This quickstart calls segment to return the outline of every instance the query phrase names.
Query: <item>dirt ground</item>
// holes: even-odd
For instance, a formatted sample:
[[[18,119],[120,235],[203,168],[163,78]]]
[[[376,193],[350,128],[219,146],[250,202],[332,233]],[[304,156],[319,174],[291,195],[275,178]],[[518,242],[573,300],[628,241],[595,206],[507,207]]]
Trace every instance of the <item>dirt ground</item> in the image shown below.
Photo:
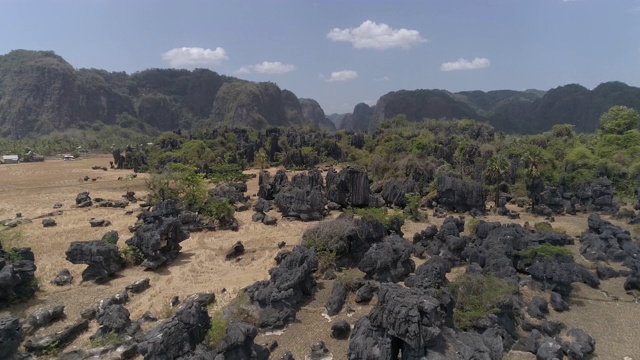
[[[103,155],[71,161],[48,159],[43,163],[29,163],[0,165],[0,219],[11,218],[18,212],[31,218],[53,211],[54,203],[62,203],[62,215],[54,217],[58,226],[44,229],[38,219],[19,226],[23,235],[22,242],[13,246],[31,247],[35,255],[40,289],[33,299],[0,312],[0,316],[8,312],[23,318],[44,304],[62,304],[66,306],[67,320],[39,332],[47,334],[79,318],[80,311],[96,301],[121,291],[126,285],[145,277],[151,278],[151,288],[139,295],[132,295],[127,307],[135,320],[148,310],[160,317],[167,312],[170,299],[177,294],[181,299],[194,292],[213,291],[218,299],[215,308],[223,307],[243,288],[256,281],[268,278],[268,270],[274,266],[278,242],[285,241],[289,249],[300,242],[303,231],[314,223],[284,221],[275,210],[270,215],[278,218],[278,225],[273,227],[251,222],[252,211],[236,213],[241,228],[238,232],[226,231],[195,233],[183,243],[182,253],[174,263],[156,272],[146,272],[136,268],[127,268],[107,284],[81,283],[81,273],[86,266],[72,264],[65,260],[65,253],[71,241],[99,239],[108,229],[120,232],[120,247],[131,235],[127,228],[134,223],[140,207],[132,203],[125,209],[98,208],[78,209],[73,207],[76,195],[82,191],[89,191],[92,198],[120,199],[126,191],[135,191],[137,196],[144,196],[146,174],[139,174],[134,180],[127,177],[133,172],[125,170],[91,170],[92,165],[108,166],[110,157]],[[603,282],[600,290],[578,285],[570,304],[572,310],[562,314],[551,313],[551,318],[563,321],[570,327],[581,327],[597,339],[597,359],[640,359],[640,327],[636,324],[640,316],[640,305],[622,289],[622,278]],[[314,341],[324,340],[335,359],[346,359],[347,342],[330,339],[330,323],[343,318],[352,323],[371,309],[348,300],[349,311],[344,311],[330,320],[323,316],[323,306],[330,293],[332,281],[320,281],[318,294],[298,313],[298,320],[279,334],[259,334],[256,342],[265,343],[276,339],[280,345],[272,358],[277,359],[287,349],[298,359],[304,359]],[[562,227],[572,236],[578,236],[586,227],[587,215],[559,216],[553,226]],[[49,283],[62,268],[68,268],[75,277],[73,285],[60,288]],[[242,241],[247,251],[240,261],[225,261],[225,252],[237,241]],[[407,222],[403,230],[407,239],[426,227],[426,223]],[[107,228],[90,228],[89,220],[94,217],[108,219],[113,224]],[[87,346],[92,329],[64,350]],[[254,199],[257,192],[257,178],[248,182],[248,194]],[[534,223],[541,220],[523,212],[521,222]],[[506,218],[487,215],[486,220],[506,222]],[[509,354],[509,359],[528,359],[528,355]],[[432,224],[440,225],[443,219],[429,219]],[[81,179],[86,175],[97,180],[85,182]],[[134,215],[125,215],[126,210],[134,210]],[[579,246],[573,246],[577,260]]]

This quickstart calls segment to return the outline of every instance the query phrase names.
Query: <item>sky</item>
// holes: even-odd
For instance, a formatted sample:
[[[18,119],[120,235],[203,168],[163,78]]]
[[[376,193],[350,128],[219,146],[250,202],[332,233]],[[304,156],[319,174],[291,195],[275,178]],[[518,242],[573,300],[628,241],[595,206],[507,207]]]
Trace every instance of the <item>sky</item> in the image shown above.
[[[640,87],[640,0],[356,0],[227,0],[0,0],[0,55],[16,49],[53,50],[76,68],[94,68],[131,73],[151,68],[207,68],[222,74],[253,81],[271,81],[301,97],[318,100],[326,114],[351,112],[356,104],[363,102],[373,105],[383,94],[402,89],[445,89],[453,92],[470,90],[537,89],[545,90],[572,83],[592,88],[605,81],[620,81]]]

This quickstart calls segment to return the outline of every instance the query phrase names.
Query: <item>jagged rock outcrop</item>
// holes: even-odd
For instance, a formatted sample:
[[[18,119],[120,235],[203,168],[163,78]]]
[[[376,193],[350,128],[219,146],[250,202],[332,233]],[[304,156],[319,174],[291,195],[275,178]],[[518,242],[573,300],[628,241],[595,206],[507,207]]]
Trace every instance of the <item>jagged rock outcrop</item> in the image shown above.
[[[364,169],[348,166],[337,172],[332,168],[327,172],[326,179],[326,196],[328,200],[336,203],[344,207],[368,207],[372,200],[371,198],[370,183],[367,172]]]
[[[172,316],[162,321],[155,327],[145,334],[142,340],[137,346],[138,352],[143,356],[145,360],[158,359],[175,359],[188,354],[195,350],[196,346],[205,339],[206,333],[210,326],[211,321],[207,311],[207,304],[199,301],[192,300],[186,301],[178,307]]]
[[[315,250],[296,245],[288,256],[281,262],[279,266],[268,271],[271,279],[257,282],[249,286],[245,290],[256,312],[257,323],[260,328],[267,329],[281,328],[295,320],[296,311],[306,297],[311,295],[316,283],[313,277],[313,272],[318,268],[318,259]]]
[[[0,317],[0,358],[5,359],[12,359],[17,352],[23,337],[23,330],[19,318],[9,315],[11,316]]]
[[[274,202],[283,217],[294,218],[304,221],[316,221],[320,220],[324,217],[325,211],[326,199],[323,193],[323,184],[321,175],[318,170],[312,170],[305,174],[298,174],[294,176],[289,184],[283,186],[279,185],[276,187],[277,191]]]
[[[484,213],[487,196],[487,191],[483,185],[479,183],[471,181],[468,182],[454,177],[442,175],[437,178],[437,198],[438,205],[449,211],[464,212],[475,210]]]
[[[139,249],[144,258],[141,266],[149,270],[153,270],[169,263],[175,259],[181,249],[180,242],[188,239],[190,235],[187,231],[183,229],[182,224],[178,217],[180,213],[175,203],[171,200],[167,200],[157,205],[151,212],[144,212],[139,215],[142,225],[138,227],[133,237],[126,241],[126,245],[133,246]]]
[[[37,282],[35,276],[36,267],[34,255],[30,248],[21,248],[3,249],[0,243],[0,308],[7,306],[13,301],[19,301],[31,298],[35,293],[37,289]]]
[[[211,352],[211,359],[222,360],[246,359],[257,360],[267,360],[271,352],[265,347],[253,342],[258,333],[256,327],[246,323],[234,321],[228,324],[226,334],[223,338],[219,346]]]
[[[93,281],[97,283],[105,281],[119,271],[124,267],[124,262],[120,255],[118,248],[116,244],[117,238],[115,242],[111,242],[102,240],[86,241],[75,241],[70,244],[69,249],[65,252],[67,260],[74,264],[85,264],[89,266],[83,271],[82,276],[83,281]]]
[[[348,290],[344,284],[340,281],[336,280],[333,285],[332,291],[330,296],[325,305],[325,308],[328,316],[335,316],[341,311],[344,304],[347,296]]]
[[[335,263],[338,268],[347,268],[356,267],[373,244],[380,242],[386,236],[390,234],[384,225],[375,219],[360,219],[356,218],[352,215],[342,214],[338,218],[331,220],[326,220],[306,230],[303,236],[302,244],[308,247],[325,247],[335,254]]]
[[[26,318],[26,323],[28,327],[25,332],[30,334],[41,328],[45,327],[56,321],[63,319],[65,315],[64,311],[65,307],[64,305],[56,305],[50,304],[37,309],[31,314]]]
[[[389,179],[378,185],[380,190],[379,192],[382,198],[388,206],[394,206],[402,208],[406,207],[408,203],[407,194],[416,193],[418,189],[416,182],[411,179]]]
[[[88,329],[89,321],[85,319],[76,322],[66,327],[62,330],[51,334],[28,338],[24,345],[27,352],[38,354],[42,354],[55,349],[62,349],[71,342]]]
[[[410,243],[396,235],[386,237],[383,241],[373,244],[364,256],[357,267],[366,274],[364,278],[375,280],[381,282],[398,282],[404,280],[404,278],[415,270],[415,264],[411,257],[413,251],[413,247]]]

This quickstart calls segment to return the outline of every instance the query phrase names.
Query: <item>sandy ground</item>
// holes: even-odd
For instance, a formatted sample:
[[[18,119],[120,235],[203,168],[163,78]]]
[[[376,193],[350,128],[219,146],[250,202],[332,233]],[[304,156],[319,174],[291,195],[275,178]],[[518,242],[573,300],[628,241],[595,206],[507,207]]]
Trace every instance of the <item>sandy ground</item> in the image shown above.
[[[127,228],[135,222],[139,206],[131,203],[126,209],[95,208],[77,209],[72,207],[77,193],[89,190],[93,198],[119,199],[129,189],[141,197],[145,192],[145,173],[134,179],[117,180],[133,173],[126,170],[91,170],[92,165],[108,166],[110,158],[106,155],[72,161],[48,160],[43,163],[0,165],[0,219],[12,218],[17,211],[30,218],[53,211],[53,203],[62,202],[63,215],[55,217],[58,226],[44,229],[39,219],[30,224],[20,225],[24,239],[17,246],[31,247],[35,254],[40,290],[32,300],[4,310],[0,315],[9,312],[23,318],[43,304],[57,303],[66,305],[67,320],[39,332],[49,333],[78,318],[80,311],[96,301],[121,291],[125,286],[141,278],[151,278],[151,288],[142,294],[132,296],[127,306],[134,320],[149,310],[159,317],[167,311],[169,301],[175,294],[182,298],[194,292],[213,291],[218,299],[215,308],[223,307],[243,288],[256,281],[268,278],[268,270],[275,266],[274,256],[278,253],[277,243],[285,240],[289,249],[300,241],[302,232],[314,224],[282,220],[276,211],[269,214],[279,219],[278,226],[270,227],[251,221],[252,211],[237,213],[240,224],[239,232],[224,231],[196,233],[182,243],[182,253],[172,265],[155,272],[146,272],[136,268],[125,269],[118,277],[103,285],[80,282],[85,265],[74,265],[65,260],[65,253],[71,241],[99,239],[106,230],[118,230],[121,236],[120,247],[131,235]],[[640,316],[640,306],[622,288],[623,278],[603,282],[600,290],[578,285],[571,301],[571,311],[561,314],[552,313],[550,317],[565,322],[568,327],[581,327],[597,338],[597,359],[640,359],[640,327],[636,324]],[[332,286],[332,281],[319,281],[318,292],[299,312],[297,321],[280,334],[260,334],[255,342],[265,343],[276,339],[280,345],[272,358],[277,359],[286,350],[291,350],[296,359],[304,359],[312,343],[323,339],[336,359],[346,359],[347,342],[330,339],[330,323],[343,318],[352,323],[369,311],[371,307],[353,303],[352,294],[347,303],[351,311],[345,311],[330,320],[323,316],[324,307]],[[553,226],[562,227],[572,236],[578,236],[586,227],[587,215],[559,216]],[[68,268],[76,278],[72,286],[58,287],[48,282],[63,268]],[[225,252],[237,241],[243,241],[247,251],[239,262],[224,261]],[[425,228],[428,224],[408,222],[404,225],[405,238],[411,239],[414,233]],[[109,219],[113,224],[107,228],[91,228],[88,221],[93,217]],[[91,330],[65,349],[87,346]],[[257,178],[248,182],[248,194],[254,199],[257,192]],[[527,221],[532,225],[541,219],[522,212],[520,223]],[[532,357],[524,354],[509,354],[508,359],[527,359]],[[486,216],[485,220],[507,222],[504,217]],[[86,175],[97,180],[87,182],[80,180]],[[443,219],[430,219],[430,223],[440,225]],[[577,253],[578,246],[573,246],[577,260],[583,261]],[[134,210],[134,215],[125,215],[126,210]]]

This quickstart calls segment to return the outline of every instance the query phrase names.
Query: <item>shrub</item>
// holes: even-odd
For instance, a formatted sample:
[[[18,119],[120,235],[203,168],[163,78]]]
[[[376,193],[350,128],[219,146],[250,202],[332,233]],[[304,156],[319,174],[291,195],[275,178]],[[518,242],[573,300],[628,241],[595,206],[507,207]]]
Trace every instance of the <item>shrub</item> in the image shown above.
[[[501,300],[517,291],[517,287],[508,285],[491,275],[484,276],[480,275],[465,275],[458,278],[453,282],[448,285],[456,299],[456,304],[454,310],[454,322],[457,327],[466,330],[483,320],[489,315],[499,312],[498,304]]]
[[[537,233],[550,232],[554,231],[553,230],[552,225],[548,222],[539,222],[534,224],[534,228]]]
[[[21,238],[22,234],[20,230],[14,229],[6,229],[4,230],[0,230],[0,244],[2,245],[2,249],[5,253],[5,255],[9,261],[14,262],[20,260],[20,258],[17,254],[14,249]]]
[[[361,278],[358,273],[358,270],[354,269],[348,269],[341,272],[337,274],[337,280],[343,285],[350,291],[354,292],[358,290],[358,286],[360,283]]]
[[[227,320],[224,319],[220,310],[212,316],[211,321],[211,326],[208,330],[204,341],[207,346],[213,349],[219,346],[223,339],[226,334],[227,328]]]
[[[476,218],[471,218],[467,221],[466,222],[467,230],[469,235],[472,236],[475,234],[477,227],[480,222],[480,220]]]
[[[310,248],[314,248],[316,252],[318,259],[318,267],[317,272],[323,273],[328,270],[335,268],[336,262],[336,252],[331,247],[331,237],[320,237],[315,234],[309,234],[305,233],[303,240],[303,246]]]
[[[421,198],[420,194],[416,193],[409,193],[405,195],[407,200],[407,212],[411,220],[416,221],[421,221],[426,220],[425,217],[426,215],[419,213],[419,209]]]
[[[234,213],[235,215],[235,208],[229,202],[225,200],[215,199],[210,199],[205,205],[202,211],[202,215],[208,216],[215,220],[220,227],[224,228],[230,226],[235,220]]]
[[[520,256],[528,262],[531,262],[535,257],[540,256],[544,257],[565,256],[572,256],[570,250],[562,246],[558,246],[552,245],[548,243],[544,243],[539,245],[529,247],[519,251],[518,254]]]
[[[90,347],[93,348],[103,347],[109,345],[117,346],[123,344],[125,341],[125,336],[121,334],[118,334],[114,331],[112,331],[100,337],[96,337],[90,340]]]
[[[395,213],[389,214],[388,209],[386,208],[360,208],[355,210],[355,213],[364,219],[368,219],[367,218],[376,220],[383,224],[389,230],[394,229],[396,224],[400,228],[404,223],[404,218],[401,214]]]
[[[143,255],[137,247],[133,246],[129,246],[119,249],[119,253],[120,257],[125,261],[126,266],[135,266],[140,264],[143,260]]]

